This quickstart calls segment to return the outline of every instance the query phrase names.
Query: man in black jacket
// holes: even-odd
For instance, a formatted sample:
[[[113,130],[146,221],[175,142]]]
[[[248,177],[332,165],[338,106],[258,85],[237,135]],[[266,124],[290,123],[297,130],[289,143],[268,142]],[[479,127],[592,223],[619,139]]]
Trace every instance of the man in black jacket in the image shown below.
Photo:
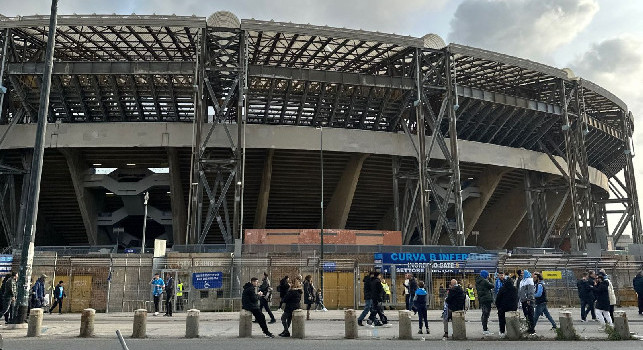
[[[460,311],[464,310],[466,298],[464,292],[462,288],[458,283],[456,279],[452,279],[450,285],[451,286],[448,292],[446,299],[447,308],[446,313],[443,318],[444,328],[444,338],[448,338],[448,323],[452,318],[452,313],[455,311]]]
[[[583,272],[582,277],[577,283],[577,288],[579,297],[581,304],[581,318],[582,322],[587,322],[586,317],[589,311],[591,311],[592,317],[594,319],[596,319],[594,304],[594,292],[593,294],[594,283],[589,281],[589,272]]]
[[[506,312],[513,311],[517,311],[518,307],[518,291],[512,278],[507,277],[502,273],[500,273],[499,278],[502,284],[501,288],[500,288],[496,297],[496,305],[498,312],[500,338],[505,338],[506,318]]]
[[[633,280],[633,287],[638,296],[638,309],[639,315],[643,315],[643,270],[642,270],[637,273],[637,275]]]
[[[384,296],[384,290],[380,278],[380,272],[374,272],[373,277],[370,281],[370,288],[372,303],[369,319],[367,322],[370,325],[376,326],[380,326],[383,324],[388,324],[387,319],[383,312],[381,304],[383,300]],[[375,318],[379,315],[381,322]]]
[[[364,319],[371,309],[372,305],[371,288],[371,280],[374,276],[374,272],[372,270],[368,275],[364,276],[363,281],[363,285],[364,301],[365,303],[364,308],[361,314],[358,318],[358,325],[363,327],[363,321]]]
[[[264,294],[256,291],[258,284],[258,278],[254,277],[248,282],[244,285],[242,295],[242,309],[246,310],[251,312],[259,324],[262,330],[266,337],[274,338],[274,335],[269,331],[267,326],[265,317],[261,311],[259,305],[259,298]]]
[[[64,281],[61,280],[55,288],[54,293],[54,302],[50,309],[49,308],[49,313],[52,314],[52,312],[55,308],[57,305],[59,310],[58,309],[59,314],[62,314],[62,310],[63,300],[66,296],[65,292],[64,291]]]
[[[174,284],[174,280],[171,274],[167,272],[166,277],[165,287],[166,299],[165,304],[166,308],[166,312],[165,312],[164,316],[172,317],[173,309],[173,303],[175,287]]]
[[[270,280],[267,272],[264,272],[264,276],[262,280],[262,283],[259,288],[259,291],[263,294],[260,299],[260,310],[265,309],[270,317],[271,321],[270,322],[271,324],[276,322],[275,318],[270,308],[270,303],[272,296],[272,289]]]

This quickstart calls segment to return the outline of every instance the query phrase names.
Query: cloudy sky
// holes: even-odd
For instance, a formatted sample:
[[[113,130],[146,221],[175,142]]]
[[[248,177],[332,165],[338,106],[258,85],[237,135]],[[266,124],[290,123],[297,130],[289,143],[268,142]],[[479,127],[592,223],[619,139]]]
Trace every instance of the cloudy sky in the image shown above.
[[[643,1],[609,0],[407,0],[398,6],[389,0],[254,0],[221,1],[205,0],[157,0],[153,1],[119,0],[60,0],[59,14],[115,13],[122,14],[167,14],[207,16],[217,10],[230,10],[240,17],[335,26],[419,36],[429,33],[440,34],[446,41],[470,45],[534,60],[560,68],[569,67],[579,76],[591,80],[608,89],[624,100],[640,121],[643,115]],[[8,16],[42,14],[49,14],[50,0],[27,0],[17,1],[1,0],[0,13]],[[643,201],[643,125],[639,121],[635,134],[635,145],[641,154],[635,158],[639,193]]]

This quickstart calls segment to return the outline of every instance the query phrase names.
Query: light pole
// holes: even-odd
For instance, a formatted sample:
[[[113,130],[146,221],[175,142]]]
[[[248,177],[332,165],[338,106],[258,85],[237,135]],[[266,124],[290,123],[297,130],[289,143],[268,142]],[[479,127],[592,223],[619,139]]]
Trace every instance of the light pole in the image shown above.
[[[146,191],[144,195],[144,220],[143,224],[142,243],[141,254],[144,254],[145,250],[146,238],[147,217],[148,211],[149,191]]]
[[[323,300],[324,290],[324,275],[323,277],[324,269],[324,172],[323,149],[323,128],[320,124],[319,128],[320,132],[320,157],[321,179],[321,200],[320,204],[321,218],[320,243],[320,260],[321,264],[320,275],[320,288]]]

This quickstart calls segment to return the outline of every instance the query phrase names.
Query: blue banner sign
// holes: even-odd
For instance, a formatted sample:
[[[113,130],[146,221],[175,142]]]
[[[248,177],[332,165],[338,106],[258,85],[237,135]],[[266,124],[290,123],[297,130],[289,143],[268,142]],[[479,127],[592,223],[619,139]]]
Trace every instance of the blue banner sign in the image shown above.
[[[396,273],[424,273],[429,266],[432,273],[447,273],[478,272],[484,269],[495,269],[497,262],[497,254],[459,253],[374,253],[374,262],[377,267],[381,268],[382,272],[391,273],[391,266],[395,266]]]
[[[336,270],[336,263],[334,262],[324,262],[323,264],[323,268],[324,272],[335,272]]]
[[[196,289],[218,289],[222,288],[223,282],[223,272],[207,272],[203,273],[192,273],[192,286]]]
[[[4,275],[12,271],[13,256],[11,255],[0,255],[0,274]]]

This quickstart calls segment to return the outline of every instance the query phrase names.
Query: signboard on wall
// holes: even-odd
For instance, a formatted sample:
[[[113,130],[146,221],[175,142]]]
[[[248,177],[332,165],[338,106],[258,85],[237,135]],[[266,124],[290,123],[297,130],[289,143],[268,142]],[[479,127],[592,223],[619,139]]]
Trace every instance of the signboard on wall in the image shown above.
[[[222,288],[223,284],[223,272],[203,272],[201,273],[192,273],[192,284],[193,288],[198,289],[217,289]]]
[[[542,271],[541,274],[543,277],[543,279],[558,279],[558,280],[562,279],[562,272],[560,271]]]
[[[4,275],[12,271],[13,256],[11,255],[0,255],[0,274]]]
[[[391,272],[391,266],[395,266],[396,273],[424,273],[429,266],[433,273],[445,273],[478,272],[482,270],[493,270],[497,265],[497,254],[457,253],[374,253],[374,260],[375,266],[380,268],[383,272],[387,273]]]

